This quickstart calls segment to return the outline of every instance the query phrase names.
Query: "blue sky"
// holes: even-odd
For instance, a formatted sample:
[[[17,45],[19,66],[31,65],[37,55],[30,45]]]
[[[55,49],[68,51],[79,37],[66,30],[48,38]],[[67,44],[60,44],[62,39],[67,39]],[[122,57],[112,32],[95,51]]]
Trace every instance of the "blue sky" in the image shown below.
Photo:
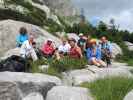
[[[120,27],[120,28],[124,30],[126,29],[132,31],[133,31],[133,0],[73,0],[75,6],[79,9],[84,8],[85,14],[87,19],[94,23],[97,21],[95,20],[102,20],[107,23],[109,23],[109,20],[112,18],[114,18],[116,22]]]

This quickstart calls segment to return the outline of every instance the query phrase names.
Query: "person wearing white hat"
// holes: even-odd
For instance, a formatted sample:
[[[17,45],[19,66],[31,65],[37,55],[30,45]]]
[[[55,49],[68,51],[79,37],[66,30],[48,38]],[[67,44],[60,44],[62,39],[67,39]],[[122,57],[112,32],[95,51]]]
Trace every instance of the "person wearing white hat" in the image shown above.
[[[78,41],[78,46],[81,48],[82,52],[83,53],[84,53],[86,44],[86,39],[84,37],[83,33],[80,33],[79,35],[80,39]]]
[[[80,33],[79,36],[83,36],[83,33]]]
[[[23,43],[21,47],[20,54],[23,58],[32,58],[34,62],[35,61],[38,59],[38,58],[34,49],[32,45],[32,44],[34,41],[34,36],[32,35],[30,35],[28,40],[27,40]]]

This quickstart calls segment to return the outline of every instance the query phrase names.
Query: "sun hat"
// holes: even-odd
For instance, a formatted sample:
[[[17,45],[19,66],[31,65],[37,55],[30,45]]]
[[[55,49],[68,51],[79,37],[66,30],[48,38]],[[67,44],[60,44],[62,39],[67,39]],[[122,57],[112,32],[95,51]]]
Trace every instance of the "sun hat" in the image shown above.
[[[53,42],[53,40],[51,39],[49,39],[46,41]]]
[[[80,33],[79,36],[83,36],[83,33]]]
[[[91,44],[95,43],[96,45],[97,41],[96,39],[91,39],[90,42]]]

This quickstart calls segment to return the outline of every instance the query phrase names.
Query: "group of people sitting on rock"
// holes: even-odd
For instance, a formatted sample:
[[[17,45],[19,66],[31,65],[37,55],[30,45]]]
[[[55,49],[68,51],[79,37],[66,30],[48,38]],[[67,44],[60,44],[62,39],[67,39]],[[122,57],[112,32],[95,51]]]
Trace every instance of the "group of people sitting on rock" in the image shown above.
[[[68,56],[71,58],[76,59],[82,59],[84,56],[87,59],[89,64],[98,66],[99,67],[106,67],[106,66],[111,64],[111,60],[112,54],[111,44],[104,35],[100,40],[98,40],[94,39],[89,36],[85,36],[81,33],[80,35],[79,33],[79,40],[77,40],[73,38],[61,38],[62,42],[60,45],[61,46],[56,47],[53,40],[49,39],[47,39],[46,44],[45,42],[39,50],[36,49],[36,43],[34,40],[34,35],[28,35],[27,29],[23,27],[21,28],[20,29],[20,33],[17,37],[16,41],[17,43],[17,47],[21,47],[20,52],[21,57],[25,58],[32,58],[34,62],[35,61],[38,60],[38,56],[37,53],[40,52],[44,57],[48,59],[51,58],[55,57],[58,60],[62,59],[63,57]]]

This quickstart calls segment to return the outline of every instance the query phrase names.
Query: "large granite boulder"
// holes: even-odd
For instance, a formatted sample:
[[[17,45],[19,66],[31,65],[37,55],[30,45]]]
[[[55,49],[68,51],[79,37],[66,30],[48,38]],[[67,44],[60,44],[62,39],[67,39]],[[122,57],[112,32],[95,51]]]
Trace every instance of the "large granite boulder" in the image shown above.
[[[15,49],[11,49],[4,53],[3,56],[2,58],[1,56],[1,60],[4,60],[8,58],[9,57],[14,56],[12,55],[19,56],[20,56],[20,48],[13,48]]]
[[[43,97],[41,98],[45,99],[48,91],[55,86],[55,83],[47,82],[46,82],[42,84],[33,83],[31,82],[27,83],[23,83],[17,82],[17,85],[20,90],[21,90],[23,97],[23,98],[27,99],[25,98],[29,99],[27,98],[33,98],[33,96],[36,96]],[[39,94],[34,95],[36,94],[34,93],[39,93]],[[32,100],[36,100],[38,99],[34,99]],[[40,96],[39,95],[40,93]]]
[[[44,100],[42,95],[39,93],[32,93],[30,94],[21,100]]]
[[[26,100],[45,100],[46,96],[48,91],[51,90],[52,87],[59,85],[61,85],[61,80],[59,78],[52,76],[40,74],[21,73],[11,72],[0,72],[0,100],[23,100],[21,99]],[[40,98],[41,99],[36,99],[36,98]],[[35,99],[32,99],[33,98]]]
[[[22,95],[20,90],[15,83],[7,82],[0,82],[0,100],[22,100]]]
[[[11,20],[3,20],[5,21],[0,21],[0,49],[1,47],[0,51],[0,55],[1,55],[7,51],[16,47],[16,37],[19,33],[20,26],[21,27],[26,27],[28,31],[28,33],[31,33],[35,35],[35,37],[38,47],[40,47],[48,38],[52,39],[55,43],[57,45],[59,45],[61,41],[56,37],[46,31],[39,27],[34,25],[22,22]]]
[[[46,5],[54,12],[59,15],[62,16],[74,16],[78,14],[78,13],[76,9],[71,1],[72,0],[43,0],[45,4]]]
[[[33,6],[38,8],[45,12],[47,16],[47,18],[50,18],[51,19],[58,24],[61,25],[61,23],[56,15],[54,15],[51,11],[49,7],[44,4],[43,0],[39,2],[41,2],[41,4],[38,3],[31,0],[30,2]]]
[[[126,46],[127,46],[130,51],[133,51],[133,43],[131,43],[127,41],[125,41]]]
[[[120,65],[119,67],[114,65],[112,66],[114,67],[106,68],[99,68],[95,66],[88,66],[88,68],[80,70],[75,70],[63,73],[64,78],[63,80],[64,84],[69,85],[80,85],[81,83],[88,82],[92,82],[96,80],[110,77],[133,77],[132,73],[130,72],[131,68],[130,66],[128,69],[128,67],[124,65],[122,66]]]
[[[28,83],[10,82],[0,82],[0,100],[45,100],[47,93],[54,85],[55,87],[55,84],[53,83],[46,83],[40,84]]]
[[[122,50],[118,44],[114,43],[112,43],[112,57],[114,58],[118,55],[122,55],[123,54]]]
[[[61,86],[57,86],[55,87],[54,87],[49,91],[47,95],[46,100],[93,100],[89,92],[86,88],[77,87],[73,87]]]
[[[0,82],[5,82],[5,81],[9,82],[13,82],[26,83],[31,83],[29,82],[34,83],[41,84],[51,82],[51,83],[55,83],[57,85],[61,85],[62,84],[60,79],[54,76],[51,76],[43,74],[36,73],[34,74],[30,73],[26,73],[20,72],[21,73],[13,72],[0,72]]]

